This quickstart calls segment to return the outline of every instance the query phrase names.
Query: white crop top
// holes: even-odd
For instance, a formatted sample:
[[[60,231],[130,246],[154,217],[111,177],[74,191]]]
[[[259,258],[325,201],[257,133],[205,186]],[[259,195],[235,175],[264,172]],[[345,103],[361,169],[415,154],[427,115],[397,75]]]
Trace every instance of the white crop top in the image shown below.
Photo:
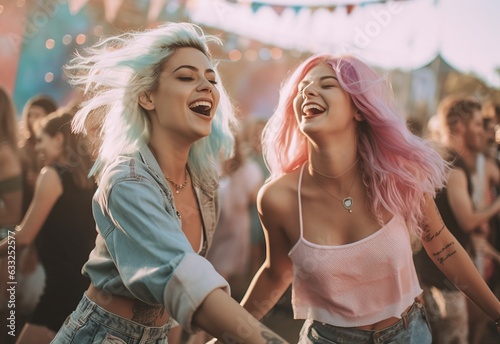
[[[376,232],[360,241],[340,246],[326,246],[308,242],[303,235],[301,188],[304,165],[300,172],[298,187],[298,198],[300,229],[300,238],[290,251],[289,256],[293,263],[292,302],[295,319],[311,319],[341,327],[353,327],[369,325],[391,317],[399,317],[422,291],[420,287],[414,265],[409,233],[403,217],[395,216]]]

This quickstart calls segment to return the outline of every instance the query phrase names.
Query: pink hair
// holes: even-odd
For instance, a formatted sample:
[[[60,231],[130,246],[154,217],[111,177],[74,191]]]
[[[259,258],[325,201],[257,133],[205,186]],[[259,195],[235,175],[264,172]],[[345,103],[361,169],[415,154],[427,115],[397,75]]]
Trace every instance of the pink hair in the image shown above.
[[[279,104],[275,112],[268,122],[263,133],[263,148],[266,161],[271,173],[270,179],[274,179],[299,167],[308,160],[308,143],[303,133],[299,130],[293,108],[293,100],[298,91],[298,84],[309,70],[320,63],[325,63],[332,67],[343,89],[349,93],[353,102],[363,115],[364,121],[360,122],[357,131],[358,152],[363,170],[363,180],[367,188],[368,196],[371,200],[371,212],[381,221],[381,210],[386,209],[393,214],[401,214],[405,219],[408,227],[413,234],[421,235],[422,206],[424,193],[434,197],[436,191],[444,186],[448,169],[448,165],[428,143],[410,132],[403,117],[399,113],[393,100],[390,84],[362,61],[352,56],[336,56],[323,54],[310,57],[295,70],[281,89]]]

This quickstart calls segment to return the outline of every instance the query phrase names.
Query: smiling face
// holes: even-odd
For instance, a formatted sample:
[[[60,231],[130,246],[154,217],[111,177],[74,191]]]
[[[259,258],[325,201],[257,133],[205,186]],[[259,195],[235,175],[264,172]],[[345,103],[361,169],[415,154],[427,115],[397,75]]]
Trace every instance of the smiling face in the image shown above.
[[[52,136],[42,130],[40,130],[37,135],[37,142],[35,147],[40,157],[45,165],[61,160],[64,139],[61,133],[56,133],[56,135]]]
[[[28,125],[31,130],[33,130],[35,122],[47,116],[48,114],[43,107],[37,105],[33,105],[29,108],[28,113]]]
[[[320,63],[310,69],[298,85],[298,92],[293,102],[294,111],[301,131],[308,135],[320,130],[343,132],[350,127],[355,128],[355,118],[361,120],[356,108],[353,103],[349,94],[343,90],[338,80],[334,70],[328,65],[324,63]]]
[[[483,146],[485,132],[484,131],[482,114],[480,110],[475,110],[468,121],[464,121],[464,139],[466,147],[472,152],[479,152],[482,150]]]
[[[166,62],[159,77],[157,89],[144,93],[140,98],[140,105],[149,112],[152,125],[151,135],[158,135],[160,131],[167,132],[172,137],[193,142],[210,134],[212,121],[220,98],[219,92],[215,85],[217,84],[216,75],[212,65],[207,56],[197,49],[188,47],[178,49]]]

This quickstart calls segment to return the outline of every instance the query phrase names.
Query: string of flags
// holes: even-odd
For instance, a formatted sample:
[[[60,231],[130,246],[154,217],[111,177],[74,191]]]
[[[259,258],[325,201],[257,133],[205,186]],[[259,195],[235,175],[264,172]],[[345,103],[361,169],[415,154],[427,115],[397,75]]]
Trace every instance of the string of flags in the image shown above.
[[[305,9],[309,11],[313,14],[319,10],[326,10],[331,13],[338,10],[343,10],[349,15],[358,7],[363,7],[372,4],[389,2],[386,0],[342,0],[322,1],[323,5],[318,5],[318,2],[310,1],[305,1],[299,5],[291,3],[285,4],[268,1],[232,0],[141,0],[150,4],[146,4],[147,12],[147,18],[148,22],[153,22],[157,20],[162,12],[168,6],[193,8],[197,6],[197,2],[202,1],[211,1],[213,5],[222,9],[226,6],[245,6],[250,8],[253,14],[264,8],[271,8],[276,14],[281,15],[287,10],[291,9],[296,14]],[[116,17],[125,0],[102,0],[105,17],[108,22],[112,22]],[[90,0],[68,0],[70,13],[75,14],[79,12]],[[391,0],[394,1],[408,1],[406,0]]]

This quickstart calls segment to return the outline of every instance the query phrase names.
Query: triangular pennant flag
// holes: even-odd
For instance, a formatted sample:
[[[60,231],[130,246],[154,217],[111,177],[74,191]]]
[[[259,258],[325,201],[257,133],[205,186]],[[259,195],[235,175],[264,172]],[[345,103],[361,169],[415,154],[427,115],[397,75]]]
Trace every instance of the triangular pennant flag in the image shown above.
[[[348,15],[350,15],[352,11],[353,11],[356,6],[357,5],[347,5],[346,7],[346,11]]]
[[[273,5],[271,6],[272,8],[278,15],[279,16],[283,13],[286,7],[285,6],[277,5]]]
[[[315,15],[313,14],[321,8],[324,8],[321,6],[313,6],[309,7],[309,8],[311,12],[311,15]]]
[[[89,0],[69,0],[69,10],[72,15],[74,15],[78,13],[81,9],[88,1]]]
[[[123,2],[123,0],[104,0],[105,17],[107,21],[111,23],[115,18]]]
[[[336,6],[329,6],[325,9],[327,9],[329,13],[331,13],[335,12],[336,8]]]
[[[260,2],[252,2],[251,5],[251,9],[253,13],[256,13],[260,8],[264,6],[264,4]]]
[[[303,7],[301,6],[292,6],[291,8],[294,10],[296,16],[298,14]]]
[[[156,21],[158,17],[165,5],[166,1],[167,0],[150,0],[150,3],[148,11],[147,19],[149,23]]]

